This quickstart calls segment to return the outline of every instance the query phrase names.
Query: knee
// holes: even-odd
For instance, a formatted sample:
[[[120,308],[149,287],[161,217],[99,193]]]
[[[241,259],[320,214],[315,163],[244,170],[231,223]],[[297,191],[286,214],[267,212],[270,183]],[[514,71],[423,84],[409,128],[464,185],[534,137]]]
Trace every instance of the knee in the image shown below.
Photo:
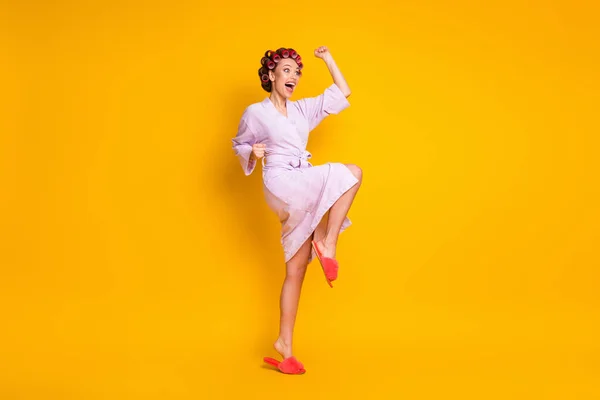
[[[345,164],[346,166],[359,181],[360,182],[362,182],[362,178],[363,174],[362,170],[358,165],[352,164]]]

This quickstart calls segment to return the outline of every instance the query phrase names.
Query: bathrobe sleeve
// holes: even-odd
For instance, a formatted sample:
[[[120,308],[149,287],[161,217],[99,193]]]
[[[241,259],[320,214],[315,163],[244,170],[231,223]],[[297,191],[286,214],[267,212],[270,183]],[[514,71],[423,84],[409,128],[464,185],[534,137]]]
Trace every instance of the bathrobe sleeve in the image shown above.
[[[324,119],[331,114],[337,114],[351,105],[338,86],[334,82],[320,95],[316,97],[310,97],[298,100],[297,103],[301,112],[308,122],[309,126],[309,131],[311,131]]]
[[[235,154],[238,158],[242,168],[246,176],[250,175],[254,170],[256,166],[256,158],[251,159],[252,147],[257,142],[257,138],[250,126],[249,115],[245,112],[239,123],[237,134],[232,140],[232,147]]]

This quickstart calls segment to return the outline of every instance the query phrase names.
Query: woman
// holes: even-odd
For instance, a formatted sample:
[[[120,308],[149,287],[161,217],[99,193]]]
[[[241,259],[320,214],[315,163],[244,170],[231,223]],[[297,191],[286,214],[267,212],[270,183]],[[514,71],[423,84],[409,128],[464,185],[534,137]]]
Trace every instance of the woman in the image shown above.
[[[309,133],[328,115],[337,114],[349,106],[350,89],[327,47],[321,46],[314,51],[314,55],[324,61],[333,79],[333,83],[321,95],[294,101],[290,100],[301,78],[303,66],[300,55],[292,48],[281,48],[276,51],[267,51],[261,61],[259,72],[262,88],[271,94],[261,102],[252,104],[244,110],[232,148],[240,161],[245,174],[250,175],[255,169],[257,160],[262,159],[264,195],[269,206],[278,216],[282,225],[281,240],[285,256],[286,274],[280,297],[280,333],[273,347],[285,359],[280,363],[270,358],[265,358],[266,362],[276,365],[282,372],[296,374],[306,372],[301,364],[292,354],[292,338],[301,290],[307,266],[315,256],[319,259],[329,286],[337,277],[336,247],[339,234],[351,224],[347,214],[362,182],[362,170],[354,164],[330,163],[314,166],[308,161],[311,155],[306,149]]]

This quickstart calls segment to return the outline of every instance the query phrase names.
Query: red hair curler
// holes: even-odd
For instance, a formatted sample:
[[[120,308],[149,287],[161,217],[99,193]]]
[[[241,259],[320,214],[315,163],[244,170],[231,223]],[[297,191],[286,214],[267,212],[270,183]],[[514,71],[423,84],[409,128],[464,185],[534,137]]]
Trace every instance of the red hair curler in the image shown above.
[[[303,63],[302,62],[298,62],[298,66],[301,70],[303,67]]]
[[[281,56],[284,58],[289,58],[290,54],[291,53],[287,50],[283,50],[281,53]]]
[[[296,59],[298,57],[298,53],[294,50],[291,50],[290,55],[290,56],[292,59]]]
[[[269,78],[267,74],[263,74],[261,77],[261,81],[264,83],[268,82],[269,80]]]
[[[275,53],[272,57],[272,61],[276,63],[277,63],[281,60],[281,56],[279,54]]]
[[[274,69],[276,65],[274,61],[269,60],[267,64],[267,68],[270,69]]]

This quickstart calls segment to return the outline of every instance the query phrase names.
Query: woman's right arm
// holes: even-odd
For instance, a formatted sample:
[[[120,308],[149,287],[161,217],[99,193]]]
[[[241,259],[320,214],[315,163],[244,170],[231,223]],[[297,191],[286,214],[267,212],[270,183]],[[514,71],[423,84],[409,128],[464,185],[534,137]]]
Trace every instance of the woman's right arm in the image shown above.
[[[257,140],[256,136],[250,127],[245,117],[243,116],[240,121],[236,135],[232,140],[232,148],[235,154],[238,158],[241,164],[243,170],[246,176],[250,175],[254,170],[256,166],[256,158],[253,152],[253,146],[256,144]]]
[[[262,138],[256,128],[259,125],[253,120],[254,116],[247,108],[243,114],[239,123],[236,137],[232,139],[234,152],[238,156],[245,175],[250,175],[255,169],[257,160],[261,159],[265,155],[266,145],[261,143]]]

